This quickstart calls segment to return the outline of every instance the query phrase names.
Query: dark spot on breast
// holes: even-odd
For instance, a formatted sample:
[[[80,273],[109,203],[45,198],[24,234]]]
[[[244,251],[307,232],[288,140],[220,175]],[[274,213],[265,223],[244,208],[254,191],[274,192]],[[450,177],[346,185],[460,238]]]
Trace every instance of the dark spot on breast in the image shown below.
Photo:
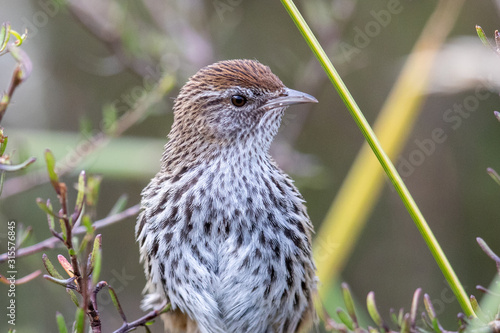
[[[269,285],[268,284],[264,292],[264,299],[267,299],[269,295],[271,286]]]
[[[248,268],[249,266],[249,264],[250,260],[248,256],[246,257],[245,258],[240,266],[240,270],[244,268]]]
[[[286,257],[285,259],[285,263],[287,271],[287,284],[290,289],[292,287],[294,282],[293,267],[293,261],[290,257]]]
[[[204,223],[204,232],[206,235],[210,235],[211,233],[212,223],[209,221],[208,221]]]
[[[180,237],[182,241],[187,241],[190,233],[193,229],[193,225],[191,222],[187,222],[181,230]]]
[[[276,219],[275,215],[269,212],[267,217],[268,221],[272,227],[276,230],[280,229]]]
[[[262,254],[260,250],[259,249],[255,249],[254,253],[254,257],[257,259],[261,259],[262,258]]]
[[[299,306],[299,295],[297,291],[294,296],[294,309],[296,309],[297,310]]]
[[[165,272],[165,267],[162,261],[160,261],[159,264],[159,268],[160,274],[164,274]]]
[[[271,244],[272,249],[276,258],[279,258],[281,254],[281,251],[279,243],[276,239],[272,239]]]
[[[263,231],[261,231],[259,239],[259,241],[261,245],[265,245],[266,243],[266,239],[265,235]]]
[[[164,238],[167,244],[170,243],[171,239],[172,241],[173,233],[169,232],[167,232],[166,234],[165,232]]]
[[[152,257],[156,257],[159,245],[158,240],[156,237],[153,241],[153,245],[150,250],[150,254]]]
[[[179,261],[177,258],[174,258],[171,263],[171,271],[175,271],[177,269]]]

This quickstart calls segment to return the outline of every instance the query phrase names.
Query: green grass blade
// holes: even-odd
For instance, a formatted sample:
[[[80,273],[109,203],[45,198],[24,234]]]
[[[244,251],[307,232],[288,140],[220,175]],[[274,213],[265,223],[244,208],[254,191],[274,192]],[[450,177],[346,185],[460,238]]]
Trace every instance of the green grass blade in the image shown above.
[[[414,200],[393,164],[382,148],[372,129],[352,96],[338,73],[295,5],[292,0],[281,0],[284,6],[288,12],[309,46],[318,59],[330,80],[338,92],[375,155],[398,193],[424,239],[442,272],[467,316],[473,316],[474,314],[467,295],[464,289],[450,264],[436,239]]]

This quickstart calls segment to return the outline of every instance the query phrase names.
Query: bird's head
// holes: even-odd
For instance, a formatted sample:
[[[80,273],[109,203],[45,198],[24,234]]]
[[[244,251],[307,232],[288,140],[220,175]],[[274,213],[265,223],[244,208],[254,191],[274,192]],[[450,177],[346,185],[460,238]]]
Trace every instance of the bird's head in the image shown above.
[[[170,136],[195,136],[200,140],[223,146],[241,144],[267,149],[278,130],[284,110],[291,104],[318,102],[315,98],[307,94],[287,88],[275,74],[266,66],[254,60],[229,60],[219,62],[203,68],[193,75],[181,90],[176,100],[174,108],[174,124]]]

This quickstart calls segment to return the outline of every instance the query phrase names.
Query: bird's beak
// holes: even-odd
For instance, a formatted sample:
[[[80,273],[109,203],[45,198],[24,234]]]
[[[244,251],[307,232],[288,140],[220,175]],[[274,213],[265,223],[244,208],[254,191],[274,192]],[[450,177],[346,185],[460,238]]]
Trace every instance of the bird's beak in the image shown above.
[[[268,100],[263,106],[266,110],[270,110],[275,108],[284,107],[294,104],[309,103],[318,103],[318,100],[314,97],[308,94],[302,92],[287,88],[286,87],[281,94],[275,98]]]

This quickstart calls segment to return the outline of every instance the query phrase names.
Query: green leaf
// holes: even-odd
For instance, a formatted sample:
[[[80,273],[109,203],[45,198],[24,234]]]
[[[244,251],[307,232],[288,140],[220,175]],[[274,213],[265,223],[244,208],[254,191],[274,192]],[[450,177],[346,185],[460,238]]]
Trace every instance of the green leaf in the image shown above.
[[[348,329],[353,330],[355,329],[353,320],[351,318],[348,313],[344,310],[339,308],[338,310],[337,308],[337,314],[342,323],[348,328]]]
[[[8,141],[8,136],[4,136],[3,131],[4,130],[0,128],[0,155],[1,157],[4,153],[6,149]]]
[[[72,289],[67,288],[66,290],[68,294],[69,294],[72,301],[76,306],[77,307],[79,307],[79,302],[77,297],[75,293]]]
[[[434,321],[436,318],[436,314],[431,302],[430,298],[428,294],[424,294],[424,304],[426,311],[433,326],[434,326]]]
[[[55,165],[56,163],[55,158],[52,152],[48,149],[46,149],[44,154],[46,162],[47,168],[48,173],[50,181],[57,194],[59,195],[61,194],[60,189],[59,180],[58,176],[55,171]]]
[[[59,219],[59,222],[61,230],[61,235],[65,243],[67,240],[67,231],[66,224],[64,220],[65,219]]]
[[[422,290],[423,289],[419,288],[414,292],[414,295],[412,301],[410,312],[410,317],[409,321],[411,325],[411,328],[414,329],[417,316],[418,306],[419,301]]]
[[[349,315],[353,321],[355,325],[355,327],[358,327],[356,314],[355,311],[354,303],[349,287],[347,283],[342,283],[342,285],[341,285],[344,302],[346,306],[347,311]]]
[[[47,280],[56,284],[65,287],[66,289],[68,285],[74,281],[74,278],[64,279],[57,279],[53,277],[48,275],[44,275],[43,277]]]
[[[47,199],[47,201],[45,207],[51,212],[52,212],[51,214],[47,214],[47,216],[49,227],[50,230],[55,232],[55,217],[53,211],[53,207],[52,207],[50,199]],[[37,202],[38,204],[38,201]]]
[[[92,235],[94,231],[94,229],[92,225],[92,221],[88,215],[86,214],[85,214],[82,219],[82,223],[83,225],[86,229],[87,234]]]
[[[0,28],[0,54],[5,50],[10,37],[10,25],[8,22],[4,22]]]
[[[36,161],[36,158],[32,157],[30,158],[29,158],[25,161],[19,164],[15,165],[5,164],[1,164],[0,162],[0,171],[5,171],[10,172],[17,171],[21,170],[25,168]]]
[[[479,25],[476,25],[476,31],[480,39],[484,45],[492,49],[494,49],[493,45],[490,42],[486,36],[486,35],[483,30]]]
[[[370,291],[367,297],[367,308],[371,318],[378,325],[376,326],[383,327],[384,323],[382,318],[380,315],[376,306],[375,299],[375,295],[373,291]]]
[[[42,260],[45,267],[50,276],[54,277],[54,278],[62,280],[63,278],[61,274],[56,270],[54,266],[51,262],[46,254],[43,254],[42,256]]]
[[[59,215],[58,217],[54,211],[53,213],[52,207],[49,200],[46,202],[42,201],[44,200],[40,198],[37,198],[36,201],[37,204],[42,211],[43,211],[54,220],[54,218],[59,218]],[[51,223],[49,220],[49,226],[53,227],[52,228],[53,231],[55,226],[54,222]]]
[[[58,327],[59,333],[68,333],[64,318],[62,314],[58,312],[56,312],[56,319]]]
[[[411,325],[410,323],[411,319],[410,318],[410,314],[408,313],[406,314],[405,314],[403,319],[401,325],[400,333],[410,333],[410,329]]]
[[[495,182],[499,185],[500,185],[500,177],[497,172],[493,169],[491,168],[487,168],[487,172]]]
[[[102,180],[102,176],[98,175],[92,175],[88,177],[87,181],[86,202],[87,206],[92,207],[94,207],[97,203],[98,198],[99,194],[100,186]]]
[[[28,228],[23,228],[19,231],[19,235],[17,243],[17,248],[20,248],[27,240],[27,239],[31,236],[33,228],[30,226],[26,227]]]
[[[84,331],[85,315],[84,310],[79,307],[78,306],[75,316],[75,333],[84,333]]]
[[[112,287],[108,286],[108,291],[111,297],[113,303],[115,307],[119,313],[122,319],[126,322],[127,320],[120,303],[117,297],[116,293]]]
[[[91,256],[91,263],[90,263],[92,271],[92,280],[94,286],[98,283],[101,269],[102,253],[102,238],[101,234],[99,234],[95,237],[94,241],[93,248]]]
[[[86,184],[86,180],[85,171],[81,171],[78,181],[78,192],[75,206],[75,210],[71,218],[71,224],[75,223],[78,219],[79,218],[84,207],[85,198]]]

